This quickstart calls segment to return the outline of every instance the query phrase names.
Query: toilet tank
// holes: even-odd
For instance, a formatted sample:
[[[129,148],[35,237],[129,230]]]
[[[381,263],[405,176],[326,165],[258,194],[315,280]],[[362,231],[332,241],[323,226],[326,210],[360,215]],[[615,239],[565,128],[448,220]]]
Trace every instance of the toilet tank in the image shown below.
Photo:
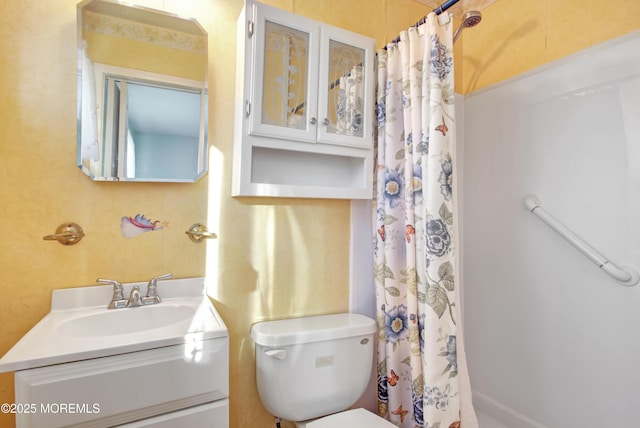
[[[256,361],[256,378],[259,395],[264,406],[273,416],[292,421],[302,421],[326,415],[347,409],[363,395],[369,382],[372,369],[376,324],[374,320],[359,314],[336,314],[310,317],[261,322],[251,327],[251,336],[255,343]]]

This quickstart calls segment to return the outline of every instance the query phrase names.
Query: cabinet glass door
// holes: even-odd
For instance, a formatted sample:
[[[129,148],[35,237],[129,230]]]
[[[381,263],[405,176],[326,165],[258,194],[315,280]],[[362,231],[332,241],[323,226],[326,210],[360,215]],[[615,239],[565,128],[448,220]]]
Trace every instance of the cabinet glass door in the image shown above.
[[[373,77],[372,54],[373,48],[371,40],[363,37],[334,28],[323,29],[323,45],[321,49],[319,101],[319,116],[321,120],[318,132],[318,141],[357,146],[367,146],[372,143],[372,106]]]
[[[304,130],[306,121],[307,79],[307,71],[309,64],[308,54],[309,48],[309,34],[275,23],[266,21],[265,54],[265,67],[263,81],[262,121],[266,124]]]
[[[285,12],[262,5],[257,5],[256,24],[256,40],[255,101],[256,109],[251,132],[255,134],[304,141],[315,141],[317,102],[317,64],[318,42],[316,26],[310,26],[298,18],[294,21]]]
[[[329,78],[327,108],[327,133],[362,137],[363,133],[364,83],[364,72],[363,65],[365,57],[365,50],[332,40],[329,40],[329,61],[328,68]]]

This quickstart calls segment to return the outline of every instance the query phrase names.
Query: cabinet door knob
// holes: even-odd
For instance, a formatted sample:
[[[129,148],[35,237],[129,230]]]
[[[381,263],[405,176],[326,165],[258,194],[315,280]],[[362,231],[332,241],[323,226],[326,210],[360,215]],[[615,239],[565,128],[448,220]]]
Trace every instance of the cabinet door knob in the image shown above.
[[[325,118],[322,123],[324,124],[322,125],[328,126],[330,122],[328,118]]]
[[[317,123],[317,119],[315,117],[311,117],[309,121],[311,125],[315,125]]]

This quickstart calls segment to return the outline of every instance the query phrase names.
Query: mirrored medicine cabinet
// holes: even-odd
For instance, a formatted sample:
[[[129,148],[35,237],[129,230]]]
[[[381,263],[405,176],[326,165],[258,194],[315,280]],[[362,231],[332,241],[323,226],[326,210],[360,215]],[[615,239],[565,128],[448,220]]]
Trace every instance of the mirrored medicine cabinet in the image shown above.
[[[207,33],[195,19],[186,19],[162,11],[120,3],[114,0],[87,0],[77,4],[78,44],[77,166],[94,181],[187,182],[195,182],[207,172]]]

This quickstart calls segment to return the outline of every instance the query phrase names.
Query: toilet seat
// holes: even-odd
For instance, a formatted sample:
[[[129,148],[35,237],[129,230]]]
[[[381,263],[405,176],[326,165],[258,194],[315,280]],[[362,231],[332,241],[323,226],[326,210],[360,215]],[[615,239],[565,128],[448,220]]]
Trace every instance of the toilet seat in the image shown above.
[[[334,414],[312,421],[305,426],[308,428],[390,428],[398,428],[386,420],[362,408],[359,408]]]

